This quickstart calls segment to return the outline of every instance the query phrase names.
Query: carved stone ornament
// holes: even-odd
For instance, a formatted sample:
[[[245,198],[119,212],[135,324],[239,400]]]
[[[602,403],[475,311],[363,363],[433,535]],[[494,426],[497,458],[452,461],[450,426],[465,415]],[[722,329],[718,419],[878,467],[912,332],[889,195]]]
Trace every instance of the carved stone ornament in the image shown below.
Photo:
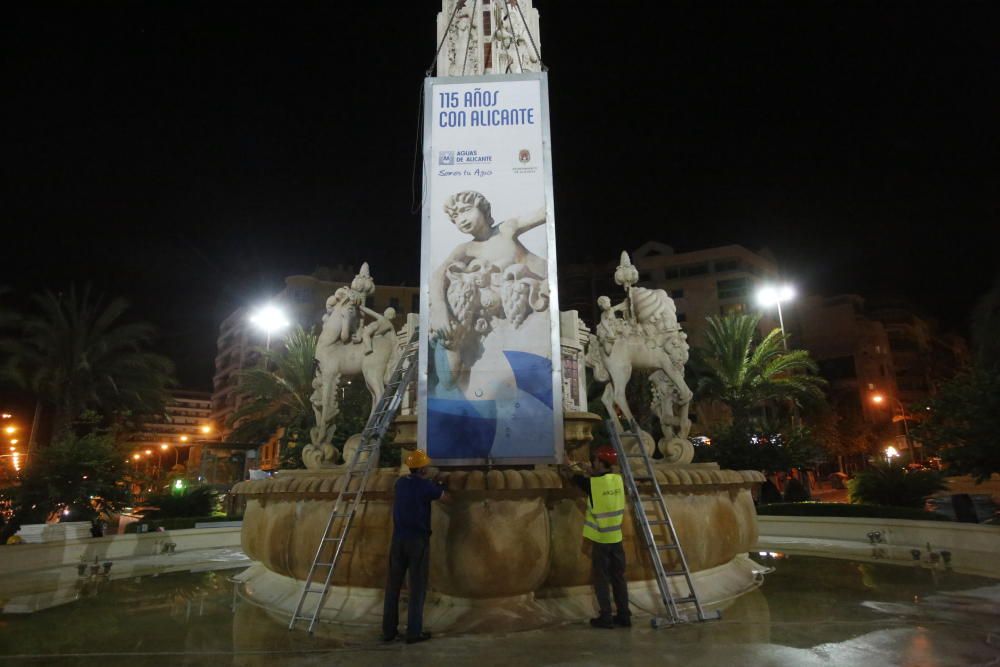
[[[606,384],[601,399],[619,430],[623,430],[618,415],[618,411],[630,424],[634,423],[633,413],[626,400],[626,385],[634,370],[652,371],[649,377],[653,396],[651,408],[659,421],[664,435],[658,443],[665,460],[672,463],[688,463],[692,460],[694,451],[688,437],[691,425],[688,415],[693,394],[684,380],[684,366],[688,359],[689,349],[686,335],[679,326],[673,301],[664,290],[636,287],[638,272],[626,252],[622,252],[621,261],[614,274],[614,281],[625,289],[625,300],[615,305],[606,295],[597,299],[602,315],[588,346],[585,362],[593,368],[595,380]],[[652,454],[654,445],[652,437],[641,431],[642,447]]]

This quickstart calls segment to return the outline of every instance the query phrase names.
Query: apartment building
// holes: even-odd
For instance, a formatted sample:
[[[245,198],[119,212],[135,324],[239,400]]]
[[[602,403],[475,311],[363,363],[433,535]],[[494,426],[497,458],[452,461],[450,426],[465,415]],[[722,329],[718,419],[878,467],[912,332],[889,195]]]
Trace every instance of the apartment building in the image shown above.
[[[787,324],[796,346],[808,350],[819,366],[821,375],[829,382],[829,393],[833,406],[842,414],[849,412],[859,414],[868,423],[883,423],[889,420],[890,414],[886,409],[886,403],[878,404],[871,399],[877,394],[887,398],[889,403],[899,397],[892,351],[888,334],[882,323],[866,315],[864,299],[859,295],[846,294],[831,297],[807,296],[798,299],[794,305],[795,315]]]
[[[964,339],[955,334],[941,332],[936,322],[917,313],[913,307],[899,300],[884,300],[871,304],[870,316],[883,324],[887,332],[892,353],[900,400],[904,405],[911,406],[926,402],[937,390],[940,384],[953,377],[958,370],[969,362],[970,354],[968,346]]]
[[[208,392],[184,390],[173,390],[164,408],[164,414],[155,419],[143,423],[141,432],[134,435],[130,440],[136,450],[153,449],[158,457],[163,457],[164,465],[168,468],[175,463],[187,463],[196,462],[200,452],[200,447],[197,443],[206,437],[204,427],[213,428],[212,415],[212,395]],[[168,445],[168,450],[162,450],[160,445]]]

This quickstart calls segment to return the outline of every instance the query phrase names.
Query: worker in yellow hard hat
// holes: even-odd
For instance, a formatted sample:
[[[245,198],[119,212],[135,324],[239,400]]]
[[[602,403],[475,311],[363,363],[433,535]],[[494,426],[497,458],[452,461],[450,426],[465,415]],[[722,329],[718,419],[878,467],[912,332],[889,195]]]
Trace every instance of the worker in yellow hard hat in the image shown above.
[[[408,582],[409,598],[406,640],[408,644],[424,641],[430,638],[430,633],[422,630],[422,616],[429,571],[429,542],[431,531],[431,502],[435,500],[451,501],[443,486],[429,479],[426,474],[432,461],[424,451],[415,450],[406,455],[405,464],[409,469],[409,474],[397,480],[394,489],[393,514],[393,532],[384,602],[382,637],[384,641],[393,641],[398,635],[398,602],[404,578],[409,573]]]

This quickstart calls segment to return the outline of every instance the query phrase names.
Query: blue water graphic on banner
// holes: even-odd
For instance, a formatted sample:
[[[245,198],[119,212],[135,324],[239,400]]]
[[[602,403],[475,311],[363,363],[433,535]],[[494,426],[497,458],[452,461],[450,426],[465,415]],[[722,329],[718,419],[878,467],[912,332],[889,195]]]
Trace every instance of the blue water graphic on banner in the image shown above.
[[[504,354],[514,373],[518,389],[536,398],[552,410],[552,380],[551,373],[552,369],[550,359],[529,353],[516,351],[505,351]]]
[[[427,412],[427,434],[428,452],[432,458],[442,459],[529,458],[549,455],[553,439],[553,425],[552,368],[550,359],[525,352],[507,351],[503,353],[510,367],[515,383],[515,395],[505,400],[468,400],[455,388],[436,391],[437,397],[428,397]],[[435,361],[444,361],[436,354]]]

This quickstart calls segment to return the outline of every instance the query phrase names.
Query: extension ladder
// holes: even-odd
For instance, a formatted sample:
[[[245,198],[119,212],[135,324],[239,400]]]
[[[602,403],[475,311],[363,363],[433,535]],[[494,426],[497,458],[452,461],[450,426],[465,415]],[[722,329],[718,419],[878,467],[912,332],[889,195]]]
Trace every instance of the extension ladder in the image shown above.
[[[721,618],[718,611],[706,615],[702,607],[693,584],[689,568],[654,472],[653,463],[642,444],[637,425],[631,422],[629,431],[619,432],[616,424],[610,419],[605,422],[618,458],[625,487],[632,502],[633,515],[648,551],[654,570],[657,584],[666,613],[666,617],[654,616],[651,622],[654,628],[673,625],[691,620],[706,621]],[[682,576],[689,594],[675,598],[669,587],[669,578]],[[679,611],[678,606],[693,603],[698,619],[689,619]],[[633,438],[637,444],[637,453],[628,453],[622,443],[622,438]],[[667,541],[658,543],[653,529],[660,526],[665,527]],[[664,552],[675,557],[667,559],[676,569],[668,570],[662,556]],[[640,459],[639,474],[633,473],[631,460]]]
[[[341,556],[354,518],[371,475],[377,469],[382,442],[400,408],[404,396],[415,375],[417,367],[418,333],[415,326],[385,387],[383,395],[373,411],[361,435],[361,441],[351,457],[340,486],[340,491],[330,515],[289,624],[291,631],[300,620],[309,620],[308,633],[313,633],[337,565]],[[302,613],[305,602],[310,595],[318,596],[311,613]],[[333,553],[329,560],[322,559],[332,549]],[[356,489],[351,485],[357,479]],[[318,572],[319,580],[313,581]]]

